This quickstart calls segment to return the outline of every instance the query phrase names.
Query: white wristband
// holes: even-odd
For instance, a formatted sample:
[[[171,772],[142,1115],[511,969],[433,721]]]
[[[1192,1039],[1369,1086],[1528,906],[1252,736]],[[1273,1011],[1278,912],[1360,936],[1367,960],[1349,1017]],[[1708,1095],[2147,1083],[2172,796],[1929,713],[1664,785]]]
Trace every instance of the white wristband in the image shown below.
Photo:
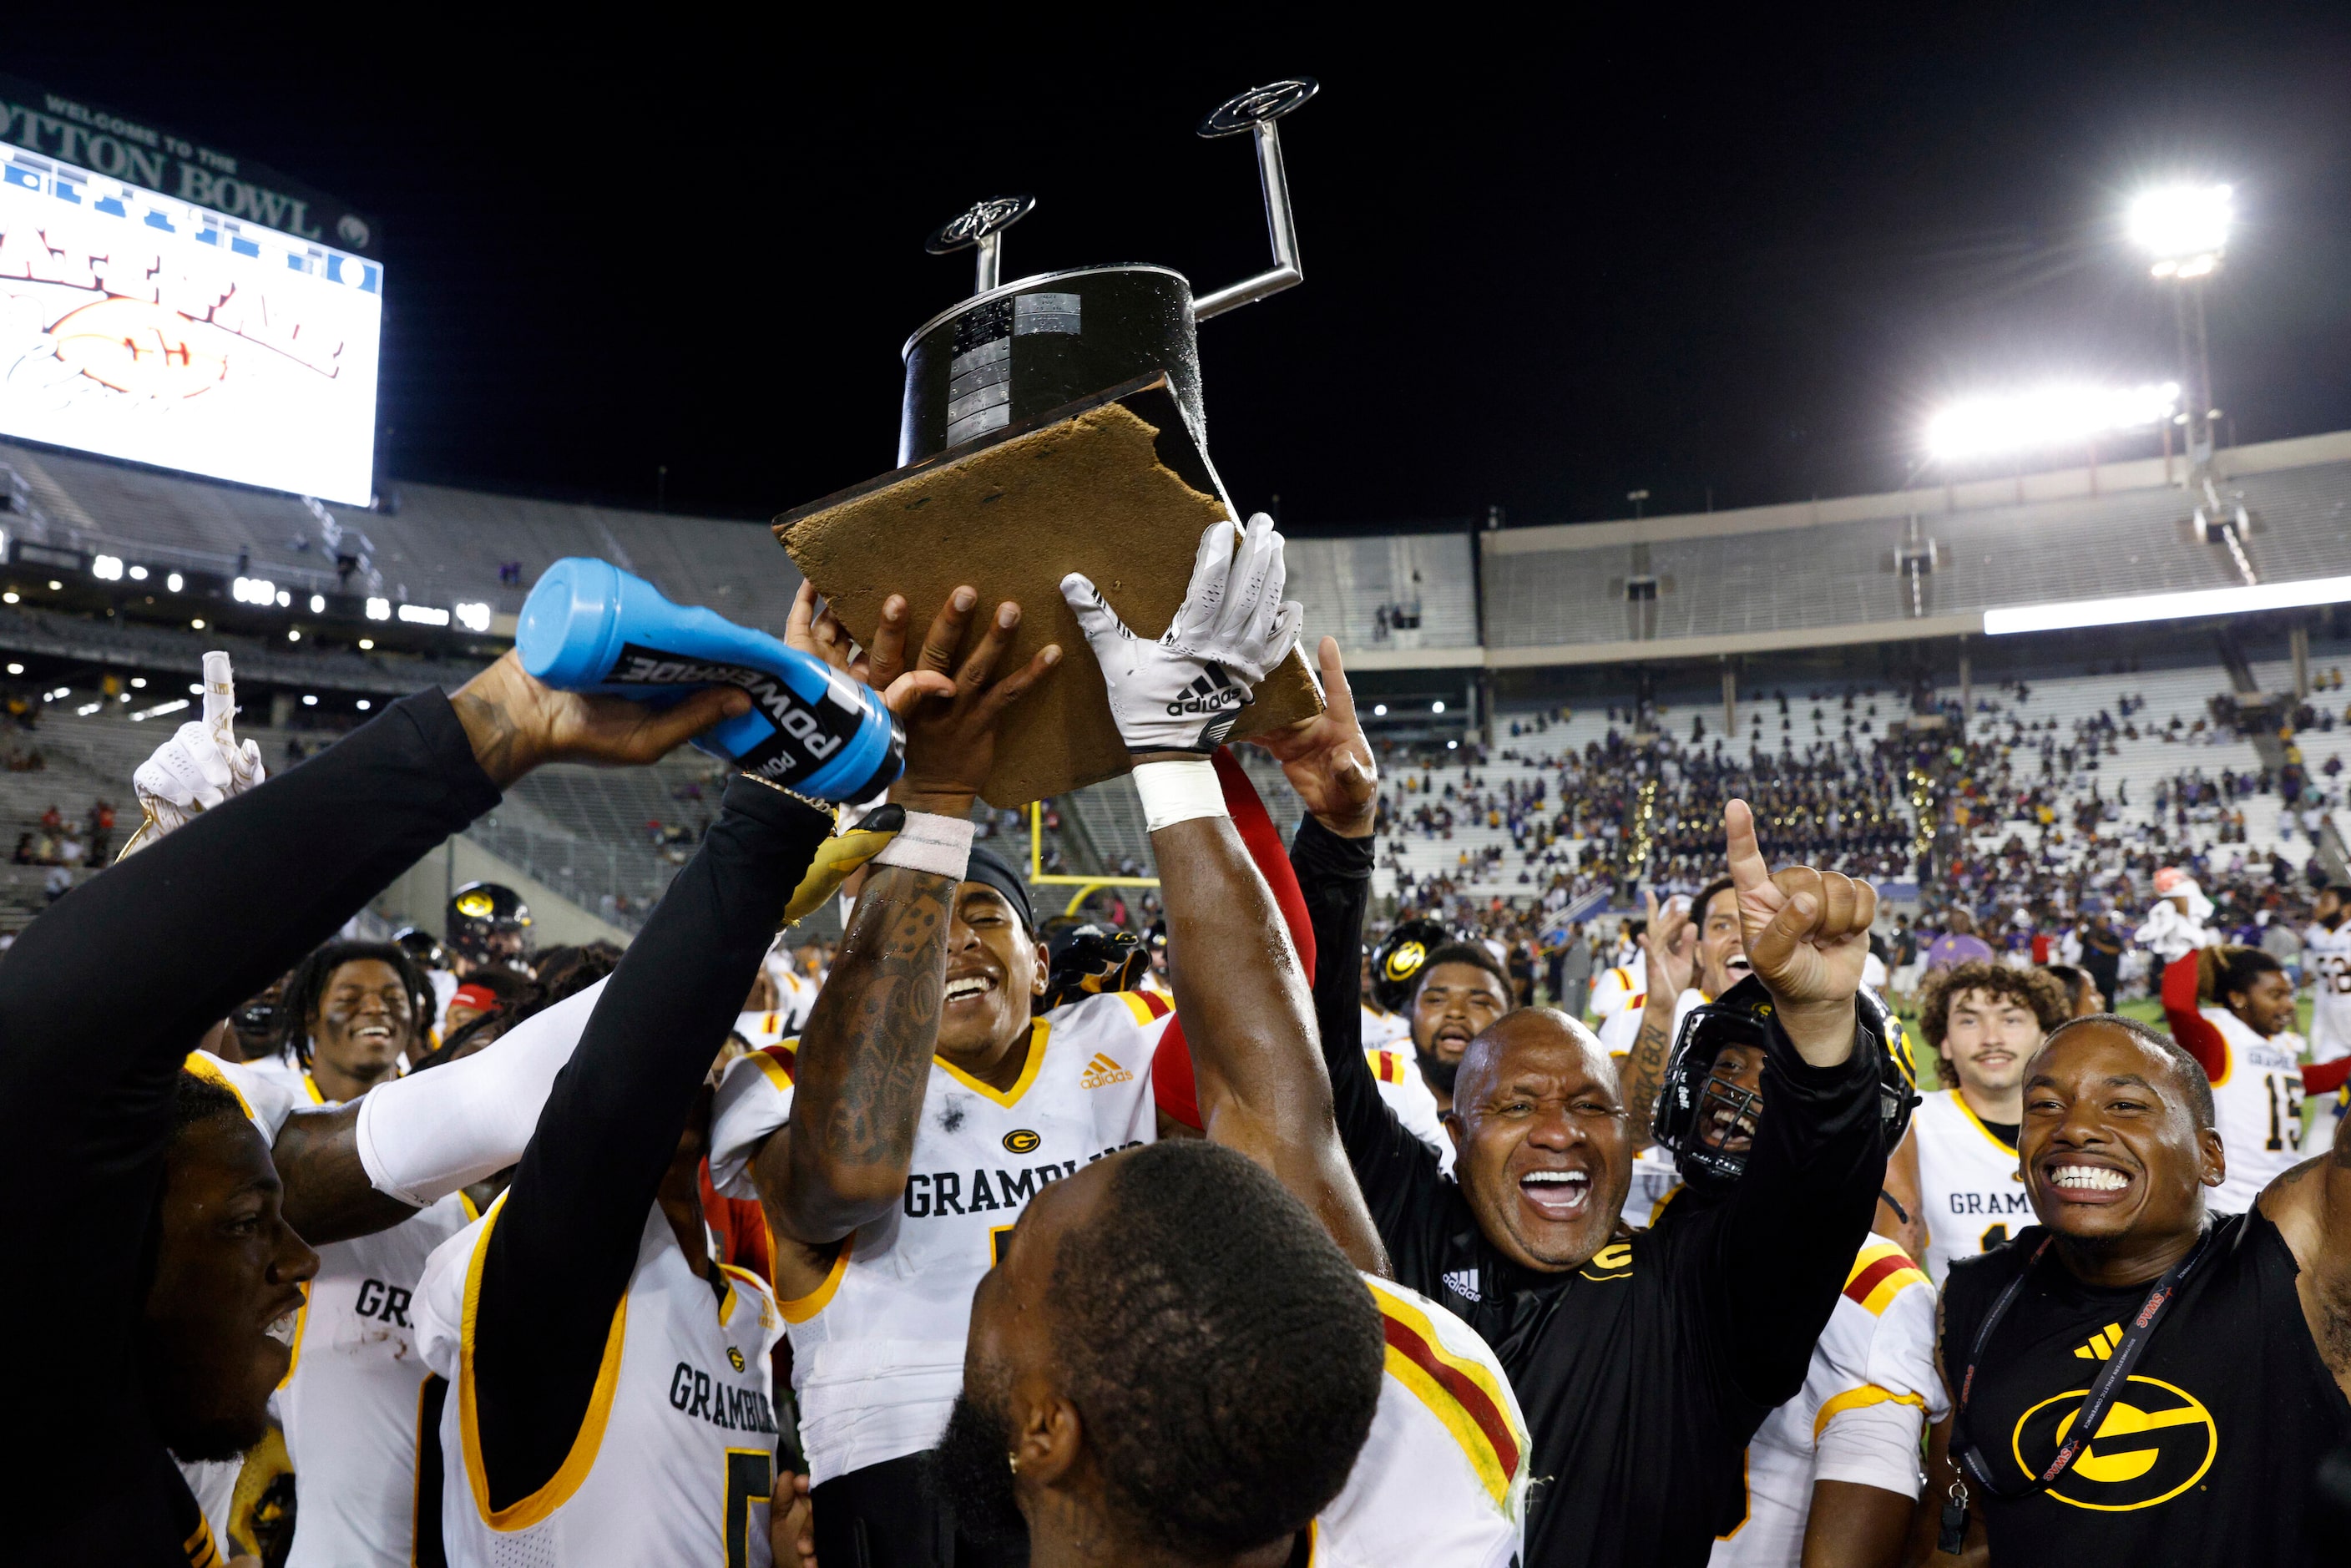
[[[1230,817],[1213,761],[1207,758],[1186,758],[1144,763],[1134,768],[1131,774],[1142,801],[1150,832],[1186,821],[1210,817]]]
[[[967,872],[976,825],[969,820],[924,812],[907,811],[904,826],[870,863],[882,866],[897,866],[962,881]]]

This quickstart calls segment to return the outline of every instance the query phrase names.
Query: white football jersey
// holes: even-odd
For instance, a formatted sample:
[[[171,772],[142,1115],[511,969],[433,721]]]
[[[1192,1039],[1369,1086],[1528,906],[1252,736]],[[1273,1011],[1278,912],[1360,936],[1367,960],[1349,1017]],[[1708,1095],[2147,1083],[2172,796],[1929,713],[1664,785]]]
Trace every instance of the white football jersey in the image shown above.
[[[615,1313],[606,1354],[580,1429],[560,1471],[538,1490],[493,1512],[481,1472],[472,1369],[475,1310],[486,1241],[506,1201],[502,1197],[486,1216],[434,1249],[413,1311],[417,1343],[428,1366],[449,1383],[434,1426],[442,1473],[441,1546],[452,1568],[519,1568],[588,1563],[629,1563],[633,1568],[707,1568],[714,1564],[770,1564],[768,1521],[778,1431],[770,1400],[770,1354],[781,1330],[769,1287],[747,1271],[723,1265],[724,1293],[695,1273],[658,1204],[649,1207],[634,1270]]]
[[[2351,918],[2331,931],[2315,922],[2304,930],[2304,973],[2313,985],[2314,1001],[2310,1043],[2314,1061],[2325,1062],[2351,1054]]]
[[[1522,1552],[1531,1439],[1510,1382],[1490,1347],[1466,1323],[1435,1301],[1390,1281],[1364,1275],[1385,1320],[1385,1375],[1371,1432],[1339,1497],[1314,1521],[1311,1568],[1504,1568]]]
[[[1819,1440],[1846,1412],[1892,1403],[1917,1409],[1921,1428],[1949,1413],[1949,1402],[1935,1366],[1936,1290],[1896,1244],[1873,1233],[1863,1247],[1814,1351],[1802,1391],[1768,1416],[1747,1448],[1747,1512],[1740,1525],[1716,1542],[1709,1568],[1794,1568],[1801,1561],[1813,1484],[1822,1479],[1855,1482],[1917,1498],[1921,1479],[1915,1452],[1898,1465],[1834,1469],[1816,1463]]]
[[[292,1364],[271,1400],[296,1474],[298,1536],[287,1560],[290,1568],[329,1568],[371,1563],[398,1568],[412,1562],[416,1497],[418,1395],[427,1370],[415,1349],[410,1309],[427,1261],[435,1248],[479,1217],[461,1192],[451,1195],[387,1230],[317,1247],[321,1261],[297,1321]],[[282,1057],[251,1075],[299,1104],[328,1105],[313,1077]]]
[[[1035,1019],[1023,1073],[1009,1090],[998,1091],[935,1057],[899,1209],[859,1229],[841,1249],[824,1282],[807,1297],[780,1303],[793,1348],[793,1375],[813,1484],[935,1446],[962,1383],[971,1294],[1038,1187],[1107,1155],[1155,1139],[1157,1113],[1150,1082],[1154,1055],[1171,1013],[1134,992],[1090,996]],[[789,1119],[791,1074],[779,1051],[758,1052],[730,1064],[714,1103],[710,1163],[714,1182],[729,1197],[754,1197],[747,1165],[764,1140]]]
[[[432,1029],[436,1043],[449,1032],[446,1018],[448,1009],[456,990],[462,983],[458,977],[445,969],[434,968],[425,972],[434,995]]]
[[[298,1526],[288,1561],[292,1568],[332,1568],[370,1563],[402,1568],[412,1562],[417,1488],[419,1394],[428,1370],[416,1348],[413,1302],[434,1249],[478,1217],[460,1192],[451,1195],[387,1230],[317,1248],[321,1260],[298,1322],[292,1364],[272,1401],[295,1471]]]
[[[1368,1049],[1364,1051],[1382,1100],[1395,1112],[1404,1127],[1431,1147],[1438,1155],[1440,1174],[1451,1174],[1456,1149],[1442,1123],[1437,1100],[1413,1058],[1388,1049]]]
[[[1416,1051],[1412,1040],[1411,1021],[1405,1015],[1387,1012],[1368,1001],[1361,1003],[1362,1023],[1362,1044],[1366,1050],[1385,1049],[1393,1051],[1408,1061],[1416,1057]]]
[[[1938,1289],[1948,1277],[1952,1261],[1995,1248],[2036,1221],[2021,1172],[2018,1152],[1991,1131],[1955,1089],[1926,1093],[1914,1114],[1909,1136],[1917,1143],[1921,1216],[1928,1231],[1926,1265]]]
[[[1593,977],[1585,1011],[1588,1016],[1606,1019],[1619,1012],[1628,998],[1643,995],[1646,990],[1646,955],[1636,952],[1629,962],[1605,969]]]
[[[745,1012],[738,1015],[733,1030],[747,1040],[754,1050],[764,1050],[797,1036],[800,1020],[796,1020],[788,1012],[770,1009],[758,1012]]]
[[[1682,1184],[1673,1155],[1654,1144],[1635,1154],[1627,1193],[1622,1210],[1622,1220],[1630,1227],[1646,1228],[1654,1224],[1656,1211]]]
[[[2223,1186],[2207,1194],[2208,1207],[2217,1214],[2249,1212],[2262,1190],[2302,1158],[2300,1040],[2290,1032],[2265,1039],[2224,1008],[2207,1005],[2198,1011],[2219,1030],[2229,1057],[2221,1071],[2211,1078],[2216,1120],[2226,1155],[2227,1178]]]
[[[191,1052],[183,1062],[184,1070],[227,1088],[236,1095],[248,1118],[267,1144],[273,1145],[280,1128],[298,1105],[315,1103],[310,1094],[300,1089],[298,1080],[291,1084],[280,1074],[265,1074],[251,1063],[232,1062],[208,1052],[201,1051]]]

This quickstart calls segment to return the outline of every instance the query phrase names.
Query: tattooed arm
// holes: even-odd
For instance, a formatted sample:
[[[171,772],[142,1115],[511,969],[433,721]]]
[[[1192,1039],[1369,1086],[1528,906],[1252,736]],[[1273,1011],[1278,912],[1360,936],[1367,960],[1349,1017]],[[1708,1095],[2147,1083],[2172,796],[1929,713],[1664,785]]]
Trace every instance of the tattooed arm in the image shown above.
[[[813,1248],[833,1243],[889,1211],[904,1191],[933,1051],[944,980],[949,907],[959,884],[947,877],[886,865],[870,873],[828,977],[799,1040],[795,1058],[792,1121],[768,1139],[754,1164],[754,1176],[777,1234]]]
[[[2304,1162],[2275,1179],[2258,1199],[2259,1209],[2277,1226],[2300,1268],[2294,1283],[2314,1343],[2338,1385],[2351,1397],[2351,1137],[2338,1134],[2329,1152]]]
[[[829,1249],[896,1204],[904,1192],[938,1027],[952,910],[960,884],[949,876],[878,862],[869,869],[847,932],[796,1051],[791,1120],[761,1146],[750,1167],[774,1231],[805,1249]],[[977,593],[961,586],[935,619],[911,675],[936,674],[936,685],[905,712],[906,764],[890,799],[913,811],[967,820],[993,759],[996,726],[1004,711],[1059,662],[1059,646],[1048,644],[1024,669],[990,680],[1020,622],[1018,605],[1002,603],[978,643],[948,682]],[[878,635],[867,680],[889,687],[898,676],[895,638]],[[794,1295],[794,1260],[778,1257],[778,1287]]]
[[[1634,1148],[1643,1147],[1652,1140],[1653,1121],[1673,1040],[1673,1024],[1678,998],[1694,970],[1694,926],[1685,900],[1670,901],[1662,910],[1649,894],[1647,928],[1640,940],[1645,953],[1646,997],[1640,1027],[1623,1070],[1624,1094]]]

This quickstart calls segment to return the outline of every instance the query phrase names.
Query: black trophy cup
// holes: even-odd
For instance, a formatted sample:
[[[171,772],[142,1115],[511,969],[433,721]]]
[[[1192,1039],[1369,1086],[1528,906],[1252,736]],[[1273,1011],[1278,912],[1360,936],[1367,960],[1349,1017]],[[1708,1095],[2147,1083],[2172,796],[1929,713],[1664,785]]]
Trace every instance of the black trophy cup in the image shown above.
[[[1196,445],[1206,446],[1195,324],[1294,286],[1302,277],[1276,122],[1314,96],[1319,84],[1303,77],[1253,89],[1217,107],[1197,128],[1204,139],[1253,133],[1273,258],[1270,269],[1197,298],[1188,279],[1170,267],[1139,262],[1047,272],[999,284],[1003,233],[1036,206],[1033,195],[982,201],[933,233],[925,246],[933,255],[976,249],[975,293],[918,328],[901,350],[906,372],[898,462],[902,466],[1155,371],[1165,372]]]

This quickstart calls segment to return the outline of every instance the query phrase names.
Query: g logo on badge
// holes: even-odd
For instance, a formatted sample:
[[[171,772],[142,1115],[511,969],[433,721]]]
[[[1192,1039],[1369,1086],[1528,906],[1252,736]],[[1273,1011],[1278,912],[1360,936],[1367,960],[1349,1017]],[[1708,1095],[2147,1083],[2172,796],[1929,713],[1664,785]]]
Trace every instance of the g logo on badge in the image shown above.
[[[2198,1483],[2210,1468],[2217,1451],[2217,1425],[2210,1411],[2189,1393],[2159,1379],[2134,1375],[2105,1416],[2095,1438],[2047,1495],[2071,1506],[2102,1511],[2127,1511],[2159,1505]],[[2019,1420],[2011,1439],[2014,1458],[2026,1476],[2039,1476],[2066,1439],[2088,1389],[2071,1390],[2031,1406]]]
[[[1026,1129],[1017,1129],[1007,1134],[1001,1141],[1004,1148],[1009,1153],[1016,1155],[1025,1155],[1034,1152],[1041,1144],[1041,1135],[1033,1130]]]

